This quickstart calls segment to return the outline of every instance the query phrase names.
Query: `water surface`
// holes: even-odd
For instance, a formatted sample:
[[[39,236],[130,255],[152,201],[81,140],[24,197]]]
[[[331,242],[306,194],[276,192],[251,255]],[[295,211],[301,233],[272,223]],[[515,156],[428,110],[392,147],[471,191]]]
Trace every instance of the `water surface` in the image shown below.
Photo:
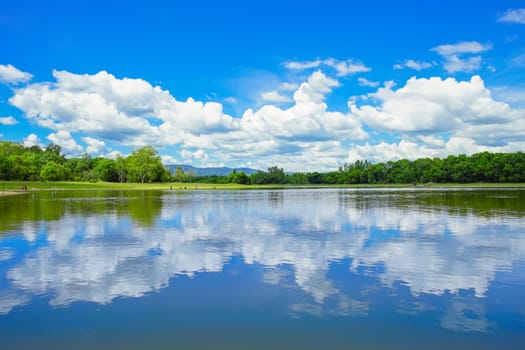
[[[3,349],[112,349],[116,348],[141,349],[422,349],[522,349],[525,338],[525,189],[452,190],[437,189],[310,189],[269,191],[139,191],[133,192],[62,191],[0,198],[0,337]]]

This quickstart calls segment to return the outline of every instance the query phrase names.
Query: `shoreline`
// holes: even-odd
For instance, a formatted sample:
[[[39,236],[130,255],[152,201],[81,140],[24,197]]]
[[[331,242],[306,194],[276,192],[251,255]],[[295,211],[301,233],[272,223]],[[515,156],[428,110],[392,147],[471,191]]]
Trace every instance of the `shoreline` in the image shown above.
[[[26,190],[2,190],[4,191],[0,191],[0,196],[9,196],[18,195],[27,194],[30,192]]]
[[[99,182],[95,183],[77,182],[47,182],[31,181],[27,182],[19,181],[0,181],[0,196],[8,196],[43,191],[91,190],[112,190],[116,191],[155,190],[187,191],[202,190],[243,190],[300,189],[332,188],[365,189],[377,189],[381,188],[390,189],[425,189],[454,188],[463,189],[474,188],[478,189],[497,188],[509,189],[514,188],[525,188],[525,183],[470,183],[466,184],[456,183],[406,184],[337,184],[299,185],[289,184],[281,185],[277,184],[265,185],[218,184],[208,183],[148,183],[144,184],[136,183],[115,183]]]

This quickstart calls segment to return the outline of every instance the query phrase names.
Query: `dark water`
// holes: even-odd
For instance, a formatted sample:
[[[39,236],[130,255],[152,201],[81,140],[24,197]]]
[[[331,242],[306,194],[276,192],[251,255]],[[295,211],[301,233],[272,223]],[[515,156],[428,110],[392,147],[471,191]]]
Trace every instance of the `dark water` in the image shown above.
[[[522,349],[525,342],[525,190],[374,190],[326,189],[319,190],[176,192],[105,192],[69,191],[0,198],[0,349],[440,349]]]

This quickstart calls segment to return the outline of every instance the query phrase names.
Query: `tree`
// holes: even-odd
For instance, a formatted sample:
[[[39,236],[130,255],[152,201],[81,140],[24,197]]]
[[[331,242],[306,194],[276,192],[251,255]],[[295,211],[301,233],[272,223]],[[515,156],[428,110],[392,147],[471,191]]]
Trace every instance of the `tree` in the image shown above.
[[[271,166],[269,167],[268,168],[268,183],[275,184],[282,184],[286,183],[286,175],[284,172],[283,168],[280,168],[276,166]]]
[[[146,146],[132,152],[132,154],[126,158],[126,162],[129,176],[131,179],[142,183],[156,181],[161,181],[167,170],[164,168],[156,150],[150,146]]]
[[[187,174],[184,171],[182,167],[177,167],[174,172],[173,176],[173,180],[176,182],[187,182],[188,178]]]
[[[250,184],[250,178],[243,172],[238,172],[234,169],[232,173],[228,176],[228,181],[229,183],[246,184]]]
[[[117,174],[118,180],[120,183],[124,183],[126,181],[127,167],[126,161],[121,155],[117,155],[117,157],[115,161],[115,170]]]
[[[42,155],[41,159],[42,165],[52,161],[53,162],[60,164],[64,164],[65,162],[65,156],[61,154],[61,147],[58,145],[53,144],[49,144],[46,148]]]
[[[118,181],[118,175],[116,170],[115,161],[110,159],[100,158],[96,160],[96,164],[93,169],[97,179],[108,182],[114,182]]]
[[[49,161],[51,162],[46,163],[42,169],[40,173],[40,176],[41,180],[46,181],[60,181],[65,179],[65,170],[64,166],[53,161]]]

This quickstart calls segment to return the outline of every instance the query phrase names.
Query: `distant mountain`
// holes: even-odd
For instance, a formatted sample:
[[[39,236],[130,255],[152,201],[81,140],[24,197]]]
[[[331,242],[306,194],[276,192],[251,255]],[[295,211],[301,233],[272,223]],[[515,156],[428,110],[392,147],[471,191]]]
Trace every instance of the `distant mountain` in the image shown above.
[[[193,171],[198,176],[212,176],[210,175],[226,176],[233,172],[234,168],[225,167],[211,167],[205,168],[195,167],[190,165],[178,164],[174,164],[165,166],[170,170],[171,174],[173,174],[177,168],[181,167],[184,172]],[[258,172],[258,170],[249,168],[235,168],[239,172],[243,172],[249,175]]]

